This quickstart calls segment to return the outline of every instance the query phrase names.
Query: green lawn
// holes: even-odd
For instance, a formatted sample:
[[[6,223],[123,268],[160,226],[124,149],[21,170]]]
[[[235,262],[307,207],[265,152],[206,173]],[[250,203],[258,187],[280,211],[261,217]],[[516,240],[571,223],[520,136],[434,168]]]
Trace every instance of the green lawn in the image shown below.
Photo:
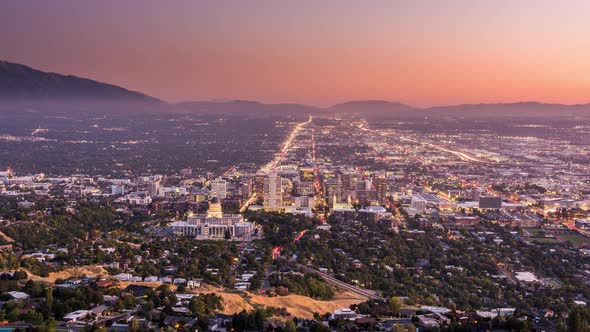
[[[570,234],[559,235],[559,238],[564,241],[569,241],[575,244],[590,244],[590,239],[581,235],[573,233],[568,233]]]
[[[538,243],[557,243],[561,242],[557,239],[555,238],[535,237],[532,237],[534,238],[529,238],[530,241]]]
[[[536,227],[528,227],[522,229],[529,233],[531,237],[537,237],[542,236],[543,233],[541,229]]]

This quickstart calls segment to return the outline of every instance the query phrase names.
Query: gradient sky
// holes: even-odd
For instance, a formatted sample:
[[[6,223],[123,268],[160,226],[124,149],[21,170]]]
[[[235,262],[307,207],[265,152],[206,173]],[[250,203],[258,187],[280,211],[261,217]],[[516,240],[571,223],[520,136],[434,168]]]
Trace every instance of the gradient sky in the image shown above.
[[[502,0],[297,0],[213,0],[209,1],[187,0],[99,0],[95,1],[73,0],[7,0],[0,2],[0,59],[26,64],[43,70],[76,75],[116,84],[170,101],[234,98],[274,102],[291,102],[326,105],[347,100],[382,99],[422,106],[461,103],[529,101],[572,103],[590,103],[590,1]]]

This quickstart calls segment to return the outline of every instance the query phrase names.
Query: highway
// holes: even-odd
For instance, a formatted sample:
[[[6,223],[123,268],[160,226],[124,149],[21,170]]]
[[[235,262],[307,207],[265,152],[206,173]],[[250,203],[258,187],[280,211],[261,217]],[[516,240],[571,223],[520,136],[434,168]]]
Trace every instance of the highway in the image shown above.
[[[385,298],[378,295],[375,291],[367,289],[346,283],[335,278],[329,275],[303,265],[297,264],[299,268],[303,269],[308,273],[315,273],[322,277],[326,282],[337,287],[345,290],[360,296],[365,297],[371,299],[385,301]]]
[[[455,155],[464,161],[476,162],[481,163],[489,163],[491,162],[476,157],[471,154],[457,150],[454,150],[441,146],[426,142],[420,142],[416,140],[405,137],[399,137],[400,140],[414,143],[429,147],[440,151]]]
[[[486,163],[486,161],[475,157],[470,154],[461,151],[449,149],[441,146],[435,145],[431,143],[429,143],[425,142],[421,144],[435,149],[452,154],[460,158],[461,160],[466,161],[478,162],[482,163]]]

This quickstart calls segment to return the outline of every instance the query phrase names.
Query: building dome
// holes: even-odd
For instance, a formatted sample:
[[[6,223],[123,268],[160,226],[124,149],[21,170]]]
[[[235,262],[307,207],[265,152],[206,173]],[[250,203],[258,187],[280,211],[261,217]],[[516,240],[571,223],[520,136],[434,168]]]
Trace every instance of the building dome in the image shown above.
[[[222,206],[220,201],[215,196],[209,203],[209,209],[207,215],[209,217],[221,218],[223,215]]]
[[[369,206],[365,207],[365,210],[372,213],[385,213],[387,211],[384,207],[380,206]]]

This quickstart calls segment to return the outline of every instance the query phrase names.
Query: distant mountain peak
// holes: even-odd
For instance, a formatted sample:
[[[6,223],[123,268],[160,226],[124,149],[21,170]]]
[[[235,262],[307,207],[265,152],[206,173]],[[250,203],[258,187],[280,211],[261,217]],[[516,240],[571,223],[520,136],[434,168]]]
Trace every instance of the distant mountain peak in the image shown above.
[[[404,104],[399,102],[395,102],[383,100],[352,100],[350,101],[344,102],[336,105],[353,105],[357,104],[378,105],[401,105],[408,106]]]
[[[365,114],[370,115],[374,115],[378,114],[381,115],[405,113],[411,112],[416,110],[416,108],[410,106],[402,103],[382,100],[354,100],[331,106],[329,109],[336,112]]]

